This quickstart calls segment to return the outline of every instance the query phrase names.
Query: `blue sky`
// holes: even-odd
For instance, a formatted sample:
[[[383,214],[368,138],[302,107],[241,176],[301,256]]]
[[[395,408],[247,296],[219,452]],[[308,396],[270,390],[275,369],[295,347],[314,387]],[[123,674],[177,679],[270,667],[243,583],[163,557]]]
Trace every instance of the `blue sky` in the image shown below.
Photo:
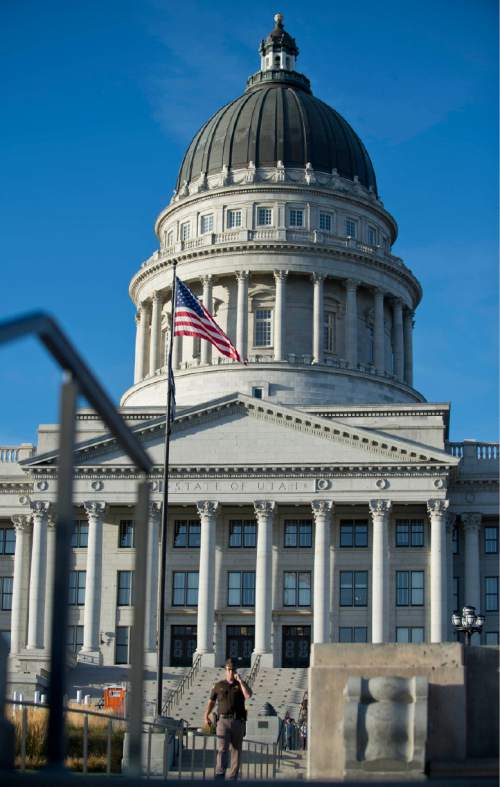
[[[425,295],[415,317],[415,385],[431,401],[452,401],[451,439],[497,440],[497,357],[498,139],[497,8],[496,0],[358,0],[348,3],[290,1],[286,4],[150,0],[5,0],[0,5],[0,60],[4,117],[0,155],[0,250],[3,318],[39,308],[54,313],[116,402],[132,381],[135,313],[128,296],[128,282],[140,263],[155,249],[154,218],[169,200],[183,153],[198,127],[222,104],[242,93],[247,76],[258,69],[257,43],[272,27],[272,15],[279,10],[301,50],[297,68],[309,76],[314,92],[344,115],[364,140],[374,163],[382,200],[399,222],[400,236],[394,249],[421,280]],[[33,340],[1,349],[0,444],[33,441],[38,423],[56,421],[59,373]]]

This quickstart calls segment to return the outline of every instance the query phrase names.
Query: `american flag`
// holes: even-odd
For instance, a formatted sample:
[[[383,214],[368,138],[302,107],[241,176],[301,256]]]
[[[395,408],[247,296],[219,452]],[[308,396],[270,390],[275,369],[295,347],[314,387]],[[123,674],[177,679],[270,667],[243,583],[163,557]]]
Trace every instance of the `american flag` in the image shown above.
[[[174,330],[174,336],[192,336],[209,341],[225,356],[240,362],[242,361],[240,355],[230,340],[214,320],[212,316],[180,279],[176,277],[176,300]]]

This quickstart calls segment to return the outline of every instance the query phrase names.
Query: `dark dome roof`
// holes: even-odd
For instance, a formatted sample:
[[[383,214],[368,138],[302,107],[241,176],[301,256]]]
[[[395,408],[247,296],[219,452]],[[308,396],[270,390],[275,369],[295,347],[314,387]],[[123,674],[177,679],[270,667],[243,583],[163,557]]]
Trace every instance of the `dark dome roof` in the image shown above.
[[[220,172],[224,166],[234,169],[247,167],[250,161],[257,167],[274,167],[280,160],[285,167],[304,168],[309,162],[315,171],[331,173],[334,168],[341,177],[352,180],[357,176],[361,184],[377,193],[376,178],[370,158],[363,143],[348,123],[332,108],[311,94],[307,78],[295,72],[285,71],[259,72],[249,79],[249,86],[243,95],[218,110],[198,132],[193,139],[186,153],[178,176],[177,189],[199,178],[202,173],[208,175]]]

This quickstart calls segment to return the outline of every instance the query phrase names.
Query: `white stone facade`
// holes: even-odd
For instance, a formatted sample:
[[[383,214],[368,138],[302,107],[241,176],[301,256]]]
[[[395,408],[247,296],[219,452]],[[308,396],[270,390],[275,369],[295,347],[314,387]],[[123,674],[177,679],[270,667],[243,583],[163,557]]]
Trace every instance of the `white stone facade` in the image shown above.
[[[423,293],[413,272],[390,251],[397,234],[396,223],[372,190],[335,172],[315,172],[306,161],[304,167],[256,167],[250,160],[246,167],[213,174],[182,184],[155,224],[160,248],[142,265],[129,286],[137,323],[133,385],[121,397],[122,414],[138,431],[154,461],[148,559],[146,646],[150,666],[156,657],[159,527],[162,496],[166,386],[166,342],[171,310],[172,260],[177,260],[177,274],[209,308],[248,364],[228,362],[206,343],[185,336],[173,339],[178,412],[172,435],[166,595],[166,664],[188,664],[195,648],[206,664],[221,664],[229,653],[247,662],[256,654],[268,665],[308,664],[309,642],[369,641],[441,641],[451,638],[451,609],[469,602],[486,614],[483,644],[498,642],[498,444],[448,443],[449,405],[428,403],[414,387],[412,345],[414,314]],[[78,413],[78,446],[75,457],[75,525],[71,572],[70,646],[79,659],[98,666],[127,662],[134,565],[133,525],[137,475],[91,411]],[[41,425],[37,446],[0,447],[0,632],[10,632],[13,665],[47,665],[51,609],[48,602],[53,566],[58,427]]]

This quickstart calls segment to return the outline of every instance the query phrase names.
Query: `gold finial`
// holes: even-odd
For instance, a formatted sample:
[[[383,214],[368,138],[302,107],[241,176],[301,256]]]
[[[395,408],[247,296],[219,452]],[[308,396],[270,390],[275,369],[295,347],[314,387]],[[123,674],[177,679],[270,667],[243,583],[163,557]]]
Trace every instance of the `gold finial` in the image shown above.
[[[283,14],[279,13],[276,13],[274,16],[274,20],[276,24],[277,27],[282,27],[283,20],[284,18]]]

